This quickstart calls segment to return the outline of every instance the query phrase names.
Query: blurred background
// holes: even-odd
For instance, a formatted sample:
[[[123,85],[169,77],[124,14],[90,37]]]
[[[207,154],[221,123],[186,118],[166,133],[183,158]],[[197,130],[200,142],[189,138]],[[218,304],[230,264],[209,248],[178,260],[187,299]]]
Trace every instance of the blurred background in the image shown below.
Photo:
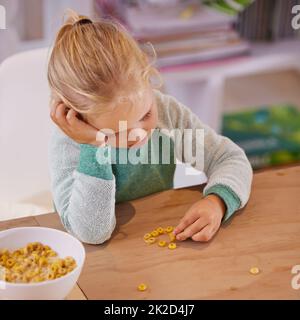
[[[49,93],[46,78],[47,58],[56,33],[62,23],[64,13],[68,7],[95,19],[102,17],[117,19],[127,28],[145,51],[154,58],[149,42],[155,49],[157,56],[155,63],[162,74],[164,81],[162,91],[173,96],[190,108],[206,123],[222,134],[229,137],[243,148],[255,170],[300,162],[300,15],[300,0],[88,0],[0,0],[0,134],[1,162],[0,171],[0,220],[53,211],[47,165],[47,149],[50,127],[48,108]],[[205,175],[179,164],[177,168],[174,182],[176,188],[205,182]]]

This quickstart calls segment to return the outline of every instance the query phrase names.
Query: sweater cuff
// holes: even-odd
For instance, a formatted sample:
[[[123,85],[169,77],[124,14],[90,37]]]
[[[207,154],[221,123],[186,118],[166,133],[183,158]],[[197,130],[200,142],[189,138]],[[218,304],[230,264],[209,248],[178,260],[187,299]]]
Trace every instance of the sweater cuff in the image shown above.
[[[98,159],[100,154],[102,155],[107,152],[109,154],[110,151],[108,146],[103,147],[99,147],[87,144],[80,144],[80,153],[79,162],[77,170],[79,172],[87,175],[106,180],[112,180],[113,178],[112,166],[110,162],[106,163]],[[98,148],[101,148],[101,152],[98,153]]]
[[[204,192],[204,196],[206,196],[209,194],[215,194],[217,195],[225,202],[227,209],[222,221],[223,222],[227,221],[233,214],[236,211],[240,208],[241,204],[241,202],[239,198],[236,194],[232,189],[225,185],[219,184],[218,184],[211,187]]]

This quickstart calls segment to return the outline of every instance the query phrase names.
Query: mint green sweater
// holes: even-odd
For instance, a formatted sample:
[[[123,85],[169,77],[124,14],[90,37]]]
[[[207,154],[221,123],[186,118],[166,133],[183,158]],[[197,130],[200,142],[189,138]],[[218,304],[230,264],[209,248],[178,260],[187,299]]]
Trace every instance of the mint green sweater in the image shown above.
[[[67,231],[86,243],[99,244],[109,239],[116,225],[115,210],[115,203],[131,200],[164,190],[172,188],[175,169],[175,158],[179,158],[182,162],[187,162],[181,145],[171,136],[161,133],[161,129],[194,129],[204,129],[204,138],[203,163],[200,168],[198,161],[190,164],[197,169],[205,172],[209,180],[204,190],[204,195],[216,194],[224,200],[227,208],[223,221],[229,219],[235,211],[244,206],[248,200],[250,193],[252,178],[252,170],[243,150],[227,138],[217,134],[210,128],[202,123],[196,115],[173,97],[155,90],[158,113],[158,125],[148,142],[137,150],[141,162],[134,164],[130,163],[120,164],[119,159],[128,159],[128,149],[107,147],[103,148],[98,148],[91,145],[77,144],[56,127],[53,132],[49,153],[50,172],[55,206]],[[169,143],[170,150],[170,161],[166,165],[162,160],[162,155],[166,152],[164,142],[156,146],[158,136],[164,136]],[[102,163],[103,151],[110,152],[111,158],[115,160],[111,163]],[[193,151],[202,147],[193,135],[190,142],[193,147]],[[144,164],[151,158],[151,164]]]

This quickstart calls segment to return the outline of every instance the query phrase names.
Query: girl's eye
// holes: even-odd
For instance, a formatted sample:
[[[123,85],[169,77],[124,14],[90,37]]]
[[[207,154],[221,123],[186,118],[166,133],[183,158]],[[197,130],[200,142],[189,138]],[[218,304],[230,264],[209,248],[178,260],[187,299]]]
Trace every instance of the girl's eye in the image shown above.
[[[142,121],[144,121],[148,119],[151,115],[151,111],[150,111],[146,114],[145,115],[141,120]]]

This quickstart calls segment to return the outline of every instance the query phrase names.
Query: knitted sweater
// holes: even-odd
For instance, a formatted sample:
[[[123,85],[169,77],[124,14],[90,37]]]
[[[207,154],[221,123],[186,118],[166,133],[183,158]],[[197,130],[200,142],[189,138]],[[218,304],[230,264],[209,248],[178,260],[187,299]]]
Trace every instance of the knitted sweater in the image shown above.
[[[50,144],[49,154],[50,172],[53,196],[56,209],[66,230],[85,243],[99,244],[109,239],[116,225],[115,204],[119,202],[131,200],[164,190],[172,189],[176,158],[184,162],[188,162],[195,168],[205,172],[208,178],[208,182],[204,189],[204,195],[216,194],[224,200],[227,208],[223,221],[231,217],[235,211],[243,207],[247,203],[250,193],[252,178],[252,170],[244,151],[227,138],[219,135],[209,127],[201,122],[191,110],[171,96],[154,89],[158,112],[158,121],[157,126],[147,143],[138,148],[134,148],[139,155],[140,163],[119,163],[120,158],[128,160],[129,148],[114,148],[109,146],[100,148],[90,145],[77,143],[64,134],[58,127],[54,128]],[[181,143],[171,135],[165,134],[161,129],[167,130],[202,129],[204,133],[204,139],[197,140],[195,135],[187,136],[187,142],[192,145],[193,152],[200,150],[201,161],[186,156]],[[158,135],[164,136],[170,142],[169,147],[170,160],[167,164],[162,158],[165,153],[164,144],[159,142]],[[103,162],[104,152],[109,152],[110,158],[116,160],[109,163]],[[151,163],[144,163],[145,158],[151,159]]]

